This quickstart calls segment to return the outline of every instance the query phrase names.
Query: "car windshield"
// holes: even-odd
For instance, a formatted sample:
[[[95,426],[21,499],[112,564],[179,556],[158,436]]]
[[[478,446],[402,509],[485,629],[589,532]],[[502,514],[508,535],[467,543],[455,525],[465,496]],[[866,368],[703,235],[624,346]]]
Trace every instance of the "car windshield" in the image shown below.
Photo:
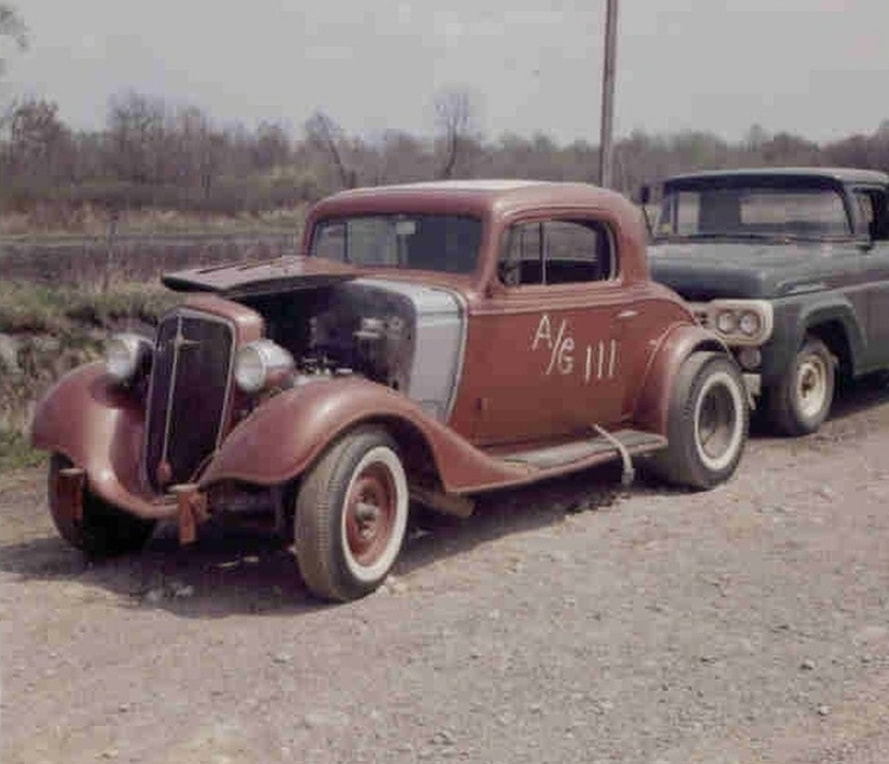
[[[841,195],[835,190],[826,188],[726,187],[716,185],[688,189],[667,187],[655,231],[655,238],[661,240],[677,238],[755,238],[774,239],[800,238],[819,239],[850,236],[849,220]]]
[[[364,216],[326,219],[316,223],[311,240],[310,255],[363,266],[379,266],[465,274],[474,271],[481,239],[481,220],[470,216],[425,214],[376,214]]]

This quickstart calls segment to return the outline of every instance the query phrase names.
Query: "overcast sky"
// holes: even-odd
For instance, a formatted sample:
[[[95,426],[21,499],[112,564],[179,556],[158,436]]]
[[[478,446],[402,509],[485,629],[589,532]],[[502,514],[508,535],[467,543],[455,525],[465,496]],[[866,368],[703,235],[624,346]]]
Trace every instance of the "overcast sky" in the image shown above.
[[[197,105],[218,123],[240,122],[252,128],[261,121],[279,122],[297,132],[311,112],[322,108],[349,132],[369,137],[389,127],[427,135],[434,131],[433,93],[448,86],[467,88],[475,94],[480,128],[489,139],[508,131],[528,136],[539,130],[565,143],[579,137],[598,142],[605,0],[550,0],[534,10],[515,10],[516,0],[450,0],[445,11],[418,0],[364,3],[347,0],[254,0],[238,3],[215,0],[12,0],[31,31],[29,51],[11,56],[1,98],[27,94],[55,100],[68,124],[93,129],[104,125],[110,96],[128,90],[164,97],[168,102]],[[636,128],[655,133],[695,128],[738,140],[756,122],[771,132],[786,130],[822,141],[857,132],[872,133],[889,114],[889,0],[621,0],[616,101],[616,133],[625,136]]]

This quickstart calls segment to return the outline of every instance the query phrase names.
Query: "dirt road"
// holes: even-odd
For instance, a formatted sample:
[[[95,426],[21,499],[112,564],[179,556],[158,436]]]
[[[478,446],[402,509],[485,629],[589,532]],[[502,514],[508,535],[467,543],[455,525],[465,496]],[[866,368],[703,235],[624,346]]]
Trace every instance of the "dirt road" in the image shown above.
[[[170,532],[159,532],[142,555],[91,567],[55,537],[43,503],[42,475],[31,472],[0,476],[0,635],[2,639],[2,762],[157,762],[194,763],[384,761],[723,763],[889,762],[889,391],[868,386],[815,436],[793,441],[754,437],[737,478],[709,494],[676,493],[642,482],[625,497],[615,493],[615,470],[607,469],[532,489],[490,496],[469,522],[415,530],[386,589],[360,602],[338,607],[319,606],[306,596],[286,548],[264,534],[236,535],[214,525],[195,550],[179,551]]]

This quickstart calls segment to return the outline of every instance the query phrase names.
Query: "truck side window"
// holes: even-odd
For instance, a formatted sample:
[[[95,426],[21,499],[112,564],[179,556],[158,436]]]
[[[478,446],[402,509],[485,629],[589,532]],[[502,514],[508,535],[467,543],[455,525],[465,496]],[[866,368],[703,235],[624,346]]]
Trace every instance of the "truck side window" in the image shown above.
[[[854,194],[858,210],[858,215],[862,225],[866,225],[869,236],[874,240],[881,240],[889,238],[889,206],[887,206],[887,192],[882,189],[856,189]]]
[[[508,286],[578,283],[611,279],[615,274],[615,259],[613,253],[612,239],[606,226],[596,221],[568,219],[516,224],[510,228],[498,265],[498,271],[501,281]]]

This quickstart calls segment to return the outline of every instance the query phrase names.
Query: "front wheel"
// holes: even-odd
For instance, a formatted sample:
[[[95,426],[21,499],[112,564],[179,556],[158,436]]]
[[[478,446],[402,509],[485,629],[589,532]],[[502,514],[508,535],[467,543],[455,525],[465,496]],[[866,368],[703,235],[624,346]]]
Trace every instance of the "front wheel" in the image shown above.
[[[834,359],[826,345],[816,337],[808,335],[793,360],[787,372],[776,386],[768,390],[768,402],[770,418],[778,432],[785,435],[798,436],[815,432],[825,420],[832,404],[836,380]]]
[[[62,470],[72,466],[70,460],[59,454],[52,455],[48,475],[48,502],[53,521],[60,535],[70,544],[91,558],[102,558],[116,556],[141,549],[152,535],[157,522],[138,517],[120,510],[98,498],[86,486],[82,499],[82,521],[76,521],[64,505],[64,500],[60,492],[60,474]]]
[[[368,427],[349,433],[326,452],[310,471],[301,486],[296,500],[295,547],[300,571],[307,586],[319,598],[344,602],[361,597],[375,590],[387,576],[400,550],[406,529],[409,500],[406,476],[394,442],[382,428]]]
[[[671,483],[698,489],[707,489],[727,480],[734,472],[742,456],[748,431],[749,415],[743,379],[735,364],[724,354],[699,352],[691,355],[682,365],[673,390],[668,417],[668,447],[654,457],[655,469],[661,477]]]

